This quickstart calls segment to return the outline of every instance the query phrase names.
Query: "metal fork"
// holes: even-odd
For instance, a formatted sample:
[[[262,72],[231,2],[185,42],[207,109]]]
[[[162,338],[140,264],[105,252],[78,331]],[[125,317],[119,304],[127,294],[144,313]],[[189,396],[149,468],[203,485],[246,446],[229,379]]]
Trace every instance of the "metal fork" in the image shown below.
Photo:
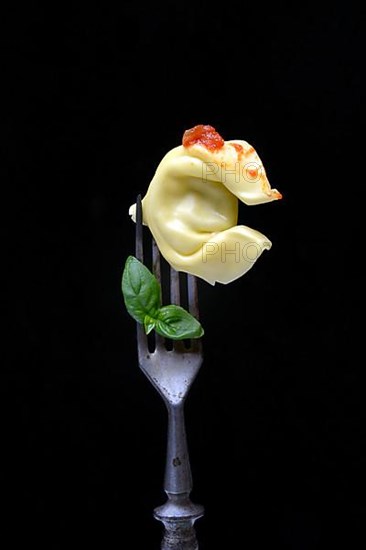
[[[137,328],[138,356],[139,366],[162,397],[168,410],[168,425],[167,452],[164,485],[164,490],[168,497],[166,503],[154,510],[154,517],[163,523],[165,528],[160,550],[198,550],[198,544],[193,523],[204,514],[203,506],[191,503],[190,497],[192,482],[184,418],[184,403],[190,388],[201,366],[203,359],[201,341],[191,339],[189,348],[184,347],[183,342],[173,342],[173,350],[167,350],[164,339],[156,334],[154,352],[149,351],[147,337],[142,326],[138,323]],[[143,234],[141,196],[138,195],[136,205],[136,258],[143,262]],[[187,287],[189,311],[198,319],[197,282],[195,276],[187,275]],[[170,273],[170,302],[180,305],[179,274],[171,268]],[[152,259],[154,275],[161,281],[161,259],[156,243],[152,239]]]

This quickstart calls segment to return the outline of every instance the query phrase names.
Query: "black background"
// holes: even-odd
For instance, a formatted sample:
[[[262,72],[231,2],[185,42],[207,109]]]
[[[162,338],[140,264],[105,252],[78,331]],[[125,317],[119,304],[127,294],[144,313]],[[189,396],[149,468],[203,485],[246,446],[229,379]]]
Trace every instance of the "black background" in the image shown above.
[[[3,154],[2,217],[5,327],[3,348],[1,441],[2,445],[2,533],[11,535],[5,548],[18,548],[21,540],[43,548],[125,548],[158,549],[161,530],[150,514],[165,499],[162,490],[166,421],[164,405],[137,367],[134,323],[124,309],[119,285],[124,261],[133,251],[134,228],[126,211],[140,191],[143,195],[163,154],[181,142],[183,131],[199,123],[211,124],[227,139],[245,139],[255,146],[263,161],[271,184],[285,195],[282,201],[256,207],[240,206],[240,221],[268,235],[274,245],[246,276],[227,286],[200,284],[200,308],[204,328],[205,363],[187,401],[186,415],[194,480],[193,499],[205,505],[206,517],[196,525],[202,548],[321,549],[337,544],[354,549],[364,521],[364,402],[361,309],[363,270],[356,265],[363,246],[361,221],[362,158],[356,152],[356,129],[361,103],[361,27],[353,3],[335,3],[328,8],[277,3],[270,8],[252,3],[144,5],[126,1],[119,6],[98,4],[43,7],[30,3],[4,15],[3,51],[2,150]]]

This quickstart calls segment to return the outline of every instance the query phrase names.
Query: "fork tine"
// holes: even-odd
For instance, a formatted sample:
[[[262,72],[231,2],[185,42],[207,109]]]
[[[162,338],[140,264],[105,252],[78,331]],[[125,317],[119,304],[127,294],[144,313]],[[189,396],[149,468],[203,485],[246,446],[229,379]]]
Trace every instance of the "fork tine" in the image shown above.
[[[171,268],[170,271],[170,295],[171,303],[176,305],[180,305],[180,289],[179,278],[179,274],[175,269]]]
[[[187,279],[188,307],[189,311],[195,318],[199,320],[199,316],[198,297],[197,279],[195,276],[188,274]],[[201,339],[191,339],[191,345],[192,351],[202,353],[202,344]]]
[[[140,363],[141,363],[143,359],[149,352],[148,348],[147,337],[144,331],[144,326],[138,323],[137,324],[137,340],[138,354]]]
[[[161,283],[161,270],[160,253],[157,245],[154,238],[152,241],[152,256],[153,272],[160,285]],[[155,332],[155,342],[156,348],[162,348],[164,344],[164,338]]]
[[[136,201],[136,221],[135,254],[136,258],[141,262],[143,262],[143,238],[142,215],[142,206],[141,195],[139,194]]]
[[[159,250],[156,243],[154,239],[152,237],[152,256],[153,272],[155,276],[159,283],[160,285],[161,281],[161,272],[160,255]]]
[[[172,268],[170,270],[170,299],[171,303],[176,305],[180,305],[180,289],[179,272]],[[173,341],[173,349],[177,351],[184,351],[184,345],[182,341]]]
[[[135,247],[135,256],[139,261],[143,262],[143,238],[142,215],[142,210],[141,195],[138,195],[136,202],[136,224]],[[137,339],[139,358],[148,353],[147,338],[145,334],[144,329],[142,325],[137,323]]]
[[[189,274],[187,277],[187,282],[188,300],[189,310],[192,315],[198,319],[199,319],[198,297],[197,280],[195,276]]]

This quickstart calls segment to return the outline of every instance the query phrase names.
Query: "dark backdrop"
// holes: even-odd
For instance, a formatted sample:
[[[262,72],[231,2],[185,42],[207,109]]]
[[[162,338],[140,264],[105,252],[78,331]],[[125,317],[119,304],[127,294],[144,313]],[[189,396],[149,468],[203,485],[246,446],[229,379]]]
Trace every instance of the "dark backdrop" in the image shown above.
[[[181,142],[183,131],[199,123],[212,124],[227,139],[245,139],[255,146],[264,162],[271,184],[285,195],[282,201],[252,208],[240,206],[240,221],[265,233],[274,245],[245,277],[227,286],[199,284],[201,313],[206,333],[204,340],[205,362],[187,403],[187,422],[194,481],[193,498],[206,506],[206,517],[196,525],[202,548],[300,549],[331,548],[336,542],[353,549],[364,520],[364,488],[361,483],[364,461],[362,326],[358,321],[364,273],[356,264],[362,250],[361,213],[362,165],[356,151],[355,130],[361,103],[361,29],[353,3],[335,3],[329,8],[276,4],[269,8],[251,3],[202,4],[198,2],[163,5],[123,2],[119,5],[41,7],[30,3],[4,16],[2,130],[4,167],[2,216],[5,329],[1,381],[4,409],[1,417],[3,526],[0,532],[11,534],[6,549],[18,548],[21,540],[40,548],[113,548],[159,549],[160,527],[151,517],[153,507],[162,503],[166,419],[163,404],[137,367],[134,321],[125,312],[119,287],[124,260],[133,252],[134,228],[126,211],[139,192],[144,193],[163,154]]]

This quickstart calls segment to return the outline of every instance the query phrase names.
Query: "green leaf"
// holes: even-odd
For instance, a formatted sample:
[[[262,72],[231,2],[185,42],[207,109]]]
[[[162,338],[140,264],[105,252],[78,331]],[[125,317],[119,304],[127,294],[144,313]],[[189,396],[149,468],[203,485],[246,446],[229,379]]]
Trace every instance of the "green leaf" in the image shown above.
[[[154,329],[157,321],[148,315],[146,315],[144,321],[144,323],[145,333],[148,334]]]
[[[204,335],[204,330],[198,320],[194,318],[191,314],[181,307],[174,305],[169,305],[160,308],[158,312],[155,324],[155,329],[157,333],[163,336],[174,340],[178,340],[195,338],[199,338]]]
[[[138,322],[144,325],[146,334],[148,334],[154,329],[162,336],[175,340],[199,338],[205,333],[200,323],[188,312],[180,306],[172,305],[161,307],[161,289],[157,280],[151,272],[139,261],[134,256],[129,256],[126,261],[122,279],[122,290],[126,307],[130,315]]]
[[[122,290],[126,307],[130,315],[138,322],[144,324],[146,316],[155,319],[161,305],[161,292],[159,283],[151,272],[138,260],[134,256],[129,256],[126,261],[122,279]],[[148,327],[151,332],[152,328],[148,323]]]

